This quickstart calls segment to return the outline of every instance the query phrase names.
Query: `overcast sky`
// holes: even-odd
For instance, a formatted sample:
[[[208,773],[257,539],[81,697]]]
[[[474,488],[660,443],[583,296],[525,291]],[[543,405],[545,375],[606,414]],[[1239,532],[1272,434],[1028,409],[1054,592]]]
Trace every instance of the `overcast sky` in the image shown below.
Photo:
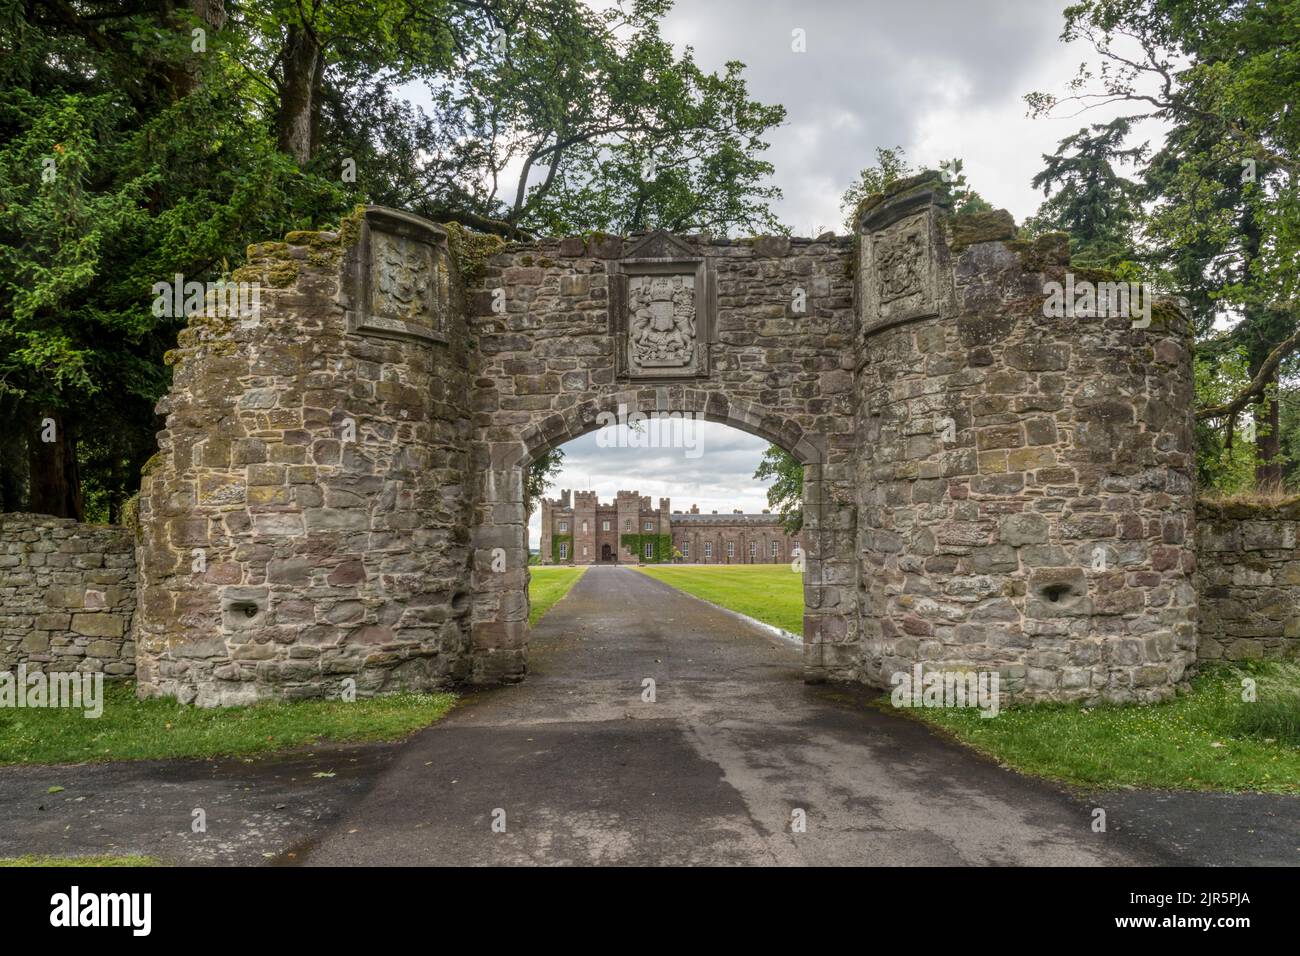
[[[801,236],[843,227],[839,198],[861,168],[874,162],[876,147],[902,146],[913,165],[935,167],[945,158],[962,157],[969,182],[989,201],[1012,212],[1018,222],[1034,212],[1042,198],[1029,183],[1057,142],[1087,123],[1105,121],[1115,114],[1099,113],[1039,120],[1027,118],[1023,94],[1040,89],[1061,94],[1091,50],[1061,44],[1063,0],[681,0],[664,23],[664,34],[680,48],[690,44],[704,69],[720,69],[727,59],[743,61],[751,96],[787,108],[786,124],[767,133],[775,182],[785,194],[775,208],[779,218]],[[620,488],[673,499],[674,508],[698,503],[702,510],[761,509],[766,493],[751,478],[766,442],[722,426],[701,422],[699,435],[706,453],[691,460],[682,449],[654,451],[597,447],[595,433],[566,446],[566,466],[556,487],[592,488],[606,501]],[[791,49],[795,30],[802,30],[806,53]],[[539,520],[534,514],[529,538],[536,546]]]
[[[774,178],[785,194],[775,211],[799,235],[812,235],[829,227],[843,232],[839,198],[861,168],[874,162],[876,147],[902,146],[913,164],[936,169],[941,160],[962,157],[969,182],[994,205],[1010,210],[1018,222],[1034,212],[1042,198],[1029,183],[1060,140],[1087,123],[1108,120],[1114,113],[1028,119],[1023,94],[1040,90],[1061,94],[1091,50],[1086,45],[1061,43],[1063,0],[680,0],[664,24],[664,35],[680,47],[691,45],[701,66],[716,70],[730,58],[745,62],[750,93],[760,101],[785,105],[787,124],[770,132],[767,156],[777,169]],[[794,30],[803,30],[806,53],[791,49]]]

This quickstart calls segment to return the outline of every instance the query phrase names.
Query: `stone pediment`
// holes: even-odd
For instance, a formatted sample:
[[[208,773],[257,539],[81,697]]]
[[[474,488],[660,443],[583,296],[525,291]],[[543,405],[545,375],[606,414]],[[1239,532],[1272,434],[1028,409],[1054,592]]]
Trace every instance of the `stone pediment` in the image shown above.
[[[690,260],[699,258],[698,252],[683,240],[664,230],[657,230],[639,239],[627,249],[623,257],[624,260]]]

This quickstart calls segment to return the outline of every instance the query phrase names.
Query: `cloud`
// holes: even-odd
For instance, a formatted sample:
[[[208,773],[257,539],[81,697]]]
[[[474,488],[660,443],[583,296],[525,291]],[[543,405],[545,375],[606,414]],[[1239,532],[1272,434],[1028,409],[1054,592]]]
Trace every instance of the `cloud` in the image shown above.
[[[1033,90],[1063,91],[1087,52],[1060,42],[1063,6],[1040,0],[1000,0],[991,4],[956,0],[867,0],[713,0],[707,3],[679,2],[665,21],[664,34],[681,48],[690,44],[703,68],[718,69],[729,59],[742,60],[751,95],[787,107],[787,124],[769,133],[767,158],[777,167],[773,180],[785,194],[775,211],[797,234],[808,235],[825,228],[843,229],[839,198],[861,169],[874,162],[876,147],[902,146],[912,163],[934,167],[943,159],[961,156],[969,182],[992,204],[1009,209],[1019,222],[1035,212],[1041,199],[1029,182],[1060,139],[1087,123],[1111,118],[1107,115],[1047,120],[1028,119],[1022,95]],[[794,29],[804,30],[806,53],[792,52],[791,39]]]

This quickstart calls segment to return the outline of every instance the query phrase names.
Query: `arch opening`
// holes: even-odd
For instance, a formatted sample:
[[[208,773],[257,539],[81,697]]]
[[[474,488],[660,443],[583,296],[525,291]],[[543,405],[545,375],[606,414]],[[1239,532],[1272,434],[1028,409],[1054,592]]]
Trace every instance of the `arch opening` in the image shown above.
[[[474,533],[476,606],[473,630],[473,680],[486,684],[522,680],[528,671],[530,554],[524,490],[527,468],[548,452],[613,424],[638,419],[672,427],[674,420],[717,423],[753,435],[785,450],[803,466],[803,522],[799,555],[782,557],[802,564],[803,584],[805,678],[817,681],[818,641],[824,589],[823,558],[829,545],[823,541],[825,437],[807,433],[791,420],[745,401],[730,399],[716,392],[664,387],[622,392],[578,405],[521,430],[519,441],[490,450],[491,467],[485,469]],[[625,558],[613,542],[606,542],[593,556],[616,563]],[[746,557],[744,549],[733,560]]]

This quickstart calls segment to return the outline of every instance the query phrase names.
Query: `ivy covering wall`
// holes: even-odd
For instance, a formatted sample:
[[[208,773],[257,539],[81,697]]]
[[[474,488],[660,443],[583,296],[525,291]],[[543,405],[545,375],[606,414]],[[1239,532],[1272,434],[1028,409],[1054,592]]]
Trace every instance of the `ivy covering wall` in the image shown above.
[[[560,547],[561,543],[566,543],[569,545],[568,556],[564,561],[571,563],[574,561],[573,534],[553,534],[551,538],[552,549],[551,547],[552,563],[558,563],[562,560],[560,557]]]
[[[629,548],[643,563],[663,563],[671,560],[673,551],[671,534],[622,534],[620,538],[620,547]],[[644,547],[647,542],[653,545],[652,558],[645,558]]]

